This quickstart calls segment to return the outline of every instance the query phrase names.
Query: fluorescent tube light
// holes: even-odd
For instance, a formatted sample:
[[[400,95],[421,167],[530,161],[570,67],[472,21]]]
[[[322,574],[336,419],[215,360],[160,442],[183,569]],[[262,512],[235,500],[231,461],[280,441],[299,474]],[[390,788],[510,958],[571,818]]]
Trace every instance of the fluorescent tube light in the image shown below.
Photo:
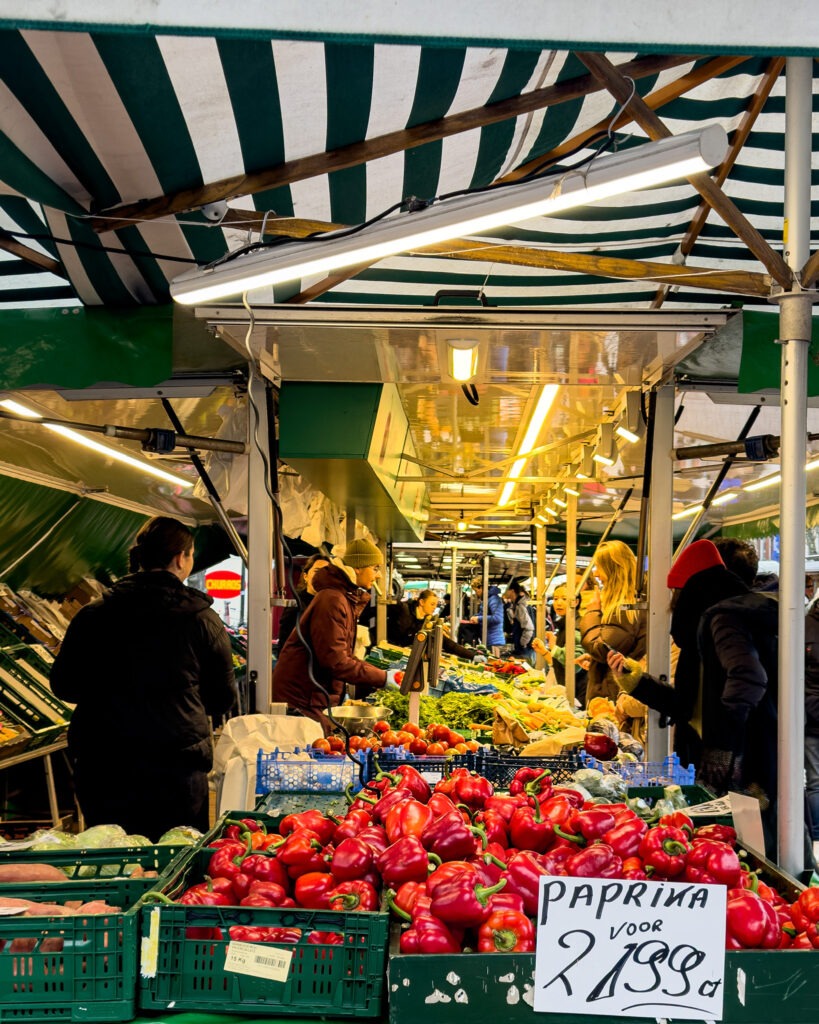
[[[181,274],[171,283],[170,292],[176,302],[198,304],[239,295],[246,291],[366,263],[458,237],[478,234],[514,223],[518,223],[707,170],[723,161],[728,142],[725,131],[716,124],[701,130],[652,142],[599,158],[575,170],[516,184],[491,188],[435,203],[425,209],[388,218],[360,230],[346,230],[328,234],[325,238],[286,243]]]
[[[806,463],[805,467],[806,471],[811,471],[819,467],[819,457]]]
[[[703,510],[702,503],[685,508],[671,516],[672,520],[680,520],[694,515]]]
[[[621,425],[618,425],[615,430],[618,435],[630,443],[636,443],[640,440],[639,436],[631,431],[627,428]]]
[[[564,489],[564,493],[579,497],[580,493],[578,490],[571,486],[565,484]]]
[[[544,506],[544,511],[548,513],[555,518],[559,518],[559,513],[549,506]]]
[[[177,486],[188,488],[193,487],[193,482],[185,478],[169,473],[150,463],[135,458],[123,451],[103,444],[75,430],[56,424],[44,423],[43,427],[97,453]],[[40,414],[11,399],[2,399],[0,405],[9,411],[32,420],[38,420],[42,418]]]
[[[567,508],[567,503],[558,497],[554,497],[553,500],[554,504],[555,504],[562,508]]]
[[[743,491],[751,492],[779,484],[781,481],[781,475],[777,473],[744,486]]]
[[[614,460],[597,452],[595,452],[592,457],[594,461],[607,466],[611,466],[614,464]]]
[[[472,380],[477,373],[478,363],[478,340],[447,340],[448,354],[449,374],[456,382],[466,383]]]
[[[713,505],[718,506],[737,499],[739,495],[736,491],[725,491],[714,498],[711,503]]]
[[[543,387],[541,394],[533,411],[526,431],[518,450],[518,457],[513,464],[508,474],[509,478],[504,487],[498,502],[498,506],[504,506],[509,503],[518,478],[521,474],[528,460],[528,454],[534,447],[545,420],[558,392],[558,385],[550,384]]]

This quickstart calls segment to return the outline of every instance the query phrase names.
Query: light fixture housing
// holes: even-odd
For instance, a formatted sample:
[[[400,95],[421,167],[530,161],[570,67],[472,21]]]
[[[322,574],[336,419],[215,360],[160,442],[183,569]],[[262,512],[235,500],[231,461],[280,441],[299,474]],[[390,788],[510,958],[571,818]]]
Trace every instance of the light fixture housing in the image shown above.
[[[468,383],[476,376],[478,368],[478,356],[479,342],[474,339],[447,339],[448,372],[451,378],[459,383]]]
[[[558,393],[558,384],[550,384],[544,386],[531,415],[526,431],[518,449],[517,456],[508,474],[509,478],[504,486],[497,504],[502,507],[509,503],[516,485],[517,479],[521,474],[528,460],[528,454],[535,445],[541,429]]]
[[[376,261],[461,236],[474,235],[624,193],[707,170],[723,161],[729,141],[723,127],[711,124],[704,129],[633,147],[596,159],[578,169],[510,185],[499,186],[437,202],[419,211],[398,214],[363,228],[333,232],[321,238],[284,243],[181,274],[170,285],[171,296],[180,303],[193,305],[237,296],[247,291]]]

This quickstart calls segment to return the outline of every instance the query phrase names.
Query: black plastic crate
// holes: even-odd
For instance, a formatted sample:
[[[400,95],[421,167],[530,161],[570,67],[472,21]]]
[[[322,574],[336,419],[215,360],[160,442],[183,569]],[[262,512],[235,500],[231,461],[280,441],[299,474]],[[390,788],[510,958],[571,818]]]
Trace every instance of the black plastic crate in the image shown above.
[[[480,751],[470,756],[472,760],[470,767],[491,781],[496,789],[504,790],[508,788],[516,772],[520,769],[526,767],[536,768],[540,770],[549,770],[554,783],[560,785],[572,782],[574,773],[585,766],[575,754],[546,757],[525,757],[492,753],[484,753]]]

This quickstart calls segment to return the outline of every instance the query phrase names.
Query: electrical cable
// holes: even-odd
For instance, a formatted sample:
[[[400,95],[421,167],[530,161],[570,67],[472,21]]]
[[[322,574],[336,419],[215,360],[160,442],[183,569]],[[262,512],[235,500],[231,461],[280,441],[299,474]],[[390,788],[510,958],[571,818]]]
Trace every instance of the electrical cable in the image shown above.
[[[248,386],[248,400],[253,413],[253,430],[251,435],[255,446],[262,460],[264,472],[263,477],[265,490],[271,503],[276,521],[277,530],[287,557],[288,567],[288,580],[292,593],[296,592],[293,574],[293,555],[286,540],[283,527],[283,516],[280,505],[271,486],[271,467],[264,449],[259,440],[259,431],[261,420],[260,412],[252,394],[252,389]],[[315,654],[311,642],[303,633],[299,614],[296,618],[295,631],[307,654],[307,667],[309,680],[319,692],[324,695],[328,717],[335,728],[344,733],[345,755],[357,765],[359,780],[363,789],[370,788],[365,776],[365,761],[354,756],[350,746],[351,734],[348,730],[332,713],[331,695],[316,677],[314,669]],[[249,315],[249,322],[244,341],[249,361],[249,382],[255,374],[258,378],[257,362],[253,354],[250,342],[255,325],[255,316],[244,292],[242,296],[242,302]]]

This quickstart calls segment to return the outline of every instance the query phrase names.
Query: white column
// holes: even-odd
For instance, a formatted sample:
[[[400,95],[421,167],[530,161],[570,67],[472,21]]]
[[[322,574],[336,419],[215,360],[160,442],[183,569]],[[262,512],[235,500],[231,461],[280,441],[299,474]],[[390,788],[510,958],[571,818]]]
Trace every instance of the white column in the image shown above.
[[[570,706],[574,708],[575,694],[575,629],[576,613],[574,602],[576,587],[577,525],[577,496],[570,494],[566,494],[567,503],[565,523],[566,527],[566,560],[567,610],[565,620],[565,678],[566,696]]]
[[[655,677],[668,679],[670,670],[670,595],[666,583],[673,552],[672,516],[673,504],[673,465],[672,458],[674,423],[674,387],[666,386],[658,389],[656,394],[652,462],[652,479],[648,515],[648,618],[647,663],[649,672]],[[670,752],[672,735],[670,729],[659,729],[659,713],[649,710],[647,760],[660,761]]]
[[[536,528],[536,565],[535,569],[536,581],[536,636],[542,640],[545,632],[546,595],[546,555],[547,537],[546,526]],[[545,660],[542,655],[537,654],[536,664],[538,668],[545,668]]]
[[[793,285],[791,291],[780,295],[781,379],[781,446],[779,627],[778,804],[778,864],[794,875],[803,869],[804,801],[804,602],[806,495],[805,465],[807,422],[807,372],[811,334],[812,299]],[[812,60],[808,58],[788,58],[786,66],[785,194],[784,257],[796,275],[810,256],[812,91]]]
[[[254,372],[249,380],[248,391],[253,404],[249,409],[248,469],[248,545],[249,555],[247,601],[248,643],[247,666],[248,678],[254,686],[255,697],[251,694],[255,712],[268,714],[271,696],[272,658],[271,654],[272,634],[271,601],[273,541],[272,508],[266,485],[264,459],[269,462],[270,454],[264,381]],[[254,405],[259,417],[257,426]]]

